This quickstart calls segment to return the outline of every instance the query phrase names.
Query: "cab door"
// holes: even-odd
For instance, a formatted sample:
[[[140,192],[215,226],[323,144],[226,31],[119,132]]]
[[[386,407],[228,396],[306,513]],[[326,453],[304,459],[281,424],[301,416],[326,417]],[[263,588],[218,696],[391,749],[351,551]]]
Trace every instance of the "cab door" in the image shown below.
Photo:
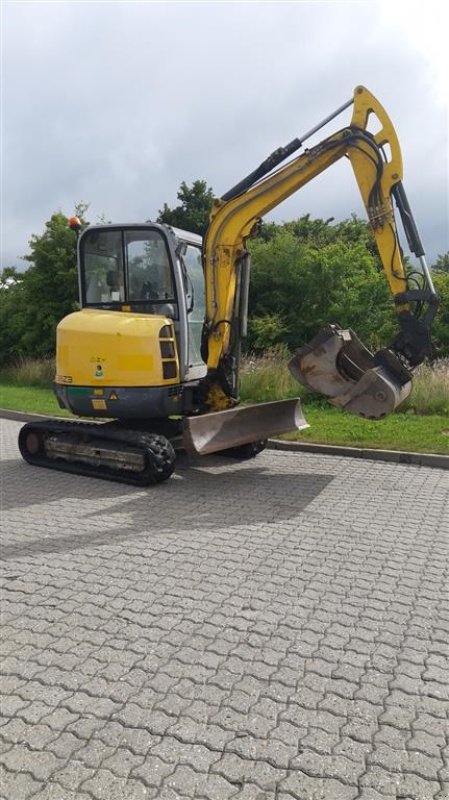
[[[187,311],[188,333],[188,364],[186,376],[186,380],[194,380],[204,377],[208,370],[201,357],[201,338],[205,315],[206,306],[204,277],[202,265],[202,256],[200,246],[186,243],[183,249],[183,261],[187,276]]]

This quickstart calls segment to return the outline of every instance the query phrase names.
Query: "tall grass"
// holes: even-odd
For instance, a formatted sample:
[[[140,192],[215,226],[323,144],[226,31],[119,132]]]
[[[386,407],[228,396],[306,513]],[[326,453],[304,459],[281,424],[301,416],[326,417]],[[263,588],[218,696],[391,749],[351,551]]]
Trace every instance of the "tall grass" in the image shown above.
[[[425,364],[421,365],[414,373],[412,384],[412,392],[402,408],[407,411],[422,415],[427,414],[436,414],[449,415],[449,359],[442,359],[435,362],[431,365]]]
[[[316,393],[309,391],[295,381],[288,371],[287,363],[289,356],[284,348],[275,348],[261,357],[244,358],[241,379],[241,399],[245,402],[262,402],[298,396],[314,406],[328,405],[326,400]],[[399,411],[423,415],[432,414],[449,415],[449,360],[441,360],[431,365],[421,365],[414,373],[412,384],[412,394],[401,407]]]
[[[243,358],[241,377],[241,399],[245,402],[265,402],[299,396],[307,402],[316,406],[327,406],[327,401],[319,395],[311,392],[296,382],[289,372],[287,365],[289,354],[285,347],[273,347],[262,356],[251,356]],[[449,359],[443,359],[430,365],[422,365],[414,372],[412,393],[400,410],[408,413],[449,415]],[[29,359],[23,358],[13,366],[0,370],[0,383],[16,386],[30,386],[44,388],[52,388],[55,372],[55,358]]]
[[[301,396],[302,399],[312,403],[316,406],[328,405],[326,400],[320,395],[309,390],[297,382],[290,373],[287,365],[291,355],[286,347],[282,345],[278,345],[271,348],[262,356],[247,356],[242,361],[240,395],[242,402],[266,402]]]
[[[51,357],[38,359],[24,358],[19,360],[14,364],[0,369],[0,382],[10,385],[17,386],[32,386],[42,388],[52,388],[55,374],[55,359]]]

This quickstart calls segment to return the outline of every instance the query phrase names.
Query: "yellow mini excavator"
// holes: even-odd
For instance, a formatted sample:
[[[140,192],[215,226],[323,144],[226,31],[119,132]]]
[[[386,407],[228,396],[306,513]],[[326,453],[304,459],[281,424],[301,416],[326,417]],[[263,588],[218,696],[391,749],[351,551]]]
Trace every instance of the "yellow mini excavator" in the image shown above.
[[[57,328],[57,372],[54,386],[59,404],[87,422],[47,420],[25,424],[18,437],[22,456],[31,464],[138,485],[154,484],[168,479],[175,467],[175,449],[182,447],[199,454],[222,452],[239,459],[254,456],[265,446],[267,437],[306,426],[298,399],[237,408],[239,397],[239,368],[241,343],[246,334],[250,263],[245,242],[259,219],[344,156],[350,160],[396,307],[399,330],[391,345],[372,355],[351,331],[330,323],[296,352],[288,368],[301,383],[327,396],[332,404],[374,420],[392,412],[410,392],[412,369],[431,353],[430,328],[438,303],[422,246],[403,187],[401,151],[394,128],[382,105],[365,87],[357,87],[351,99],[307,133],[272,153],[262,164],[214,203],[204,242],[197,235],[152,222],[88,226],[78,237],[78,255],[80,310],[63,319]],[[419,279],[409,280],[404,269],[392,202],[398,207],[409,248],[420,261]],[[298,155],[304,141],[352,105],[352,117],[349,124]]]

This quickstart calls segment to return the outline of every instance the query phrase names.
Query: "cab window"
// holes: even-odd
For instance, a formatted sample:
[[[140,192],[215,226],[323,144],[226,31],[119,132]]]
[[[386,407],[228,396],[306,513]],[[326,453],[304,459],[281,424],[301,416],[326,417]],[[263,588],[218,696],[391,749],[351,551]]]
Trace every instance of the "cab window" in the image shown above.
[[[125,244],[129,289],[129,301],[155,301],[174,302],[174,292],[173,279],[170,261],[165,241],[157,231],[125,231]]]
[[[125,304],[133,311],[154,314],[161,314],[176,319],[178,314],[172,268],[168,247],[165,238],[160,231],[149,228],[126,228],[120,229],[111,228],[105,229],[93,228],[84,234],[80,244],[80,253],[83,300],[84,305],[102,306],[113,309]]]
[[[125,302],[125,296],[124,273],[121,240],[121,231],[91,231],[85,235],[83,256],[84,286],[85,300],[87,304],[109,304],[115,302]]]

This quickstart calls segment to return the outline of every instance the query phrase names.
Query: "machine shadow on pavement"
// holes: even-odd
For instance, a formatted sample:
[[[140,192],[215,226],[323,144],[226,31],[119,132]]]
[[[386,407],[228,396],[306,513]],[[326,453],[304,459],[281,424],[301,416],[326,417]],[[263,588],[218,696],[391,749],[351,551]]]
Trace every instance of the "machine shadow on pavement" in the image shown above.
[[[23,525],[23,536],[8,537],[7,529],[2,552],[3,560],[43,553],[60,553],[117,543],[138,537],[173,536],[187,529],[214,534],[214,530],[250,524],[273,523],[297,518],[333,479],[336,475],[304,472],[275,473],[265,466],[257,466],[253,461],[235,466],[235,462],[221,457],[212,456],[192,461],[182,457],[178,473],[168,483],[152,488],[141,489],[121,484],[38,469],[34,469],[24,495],[24,483],[32,468],[17,461],[4,462],[3,510],[18,508],[29,508],[30,530],[27,536],[25,519]],[[63,533],[54,535],[51,529],[42,537],[32,537],[37,525],[30,524],[41,503],[58,505],[61,501],[76,503],[77,512],[74,518],[68,521]]]

